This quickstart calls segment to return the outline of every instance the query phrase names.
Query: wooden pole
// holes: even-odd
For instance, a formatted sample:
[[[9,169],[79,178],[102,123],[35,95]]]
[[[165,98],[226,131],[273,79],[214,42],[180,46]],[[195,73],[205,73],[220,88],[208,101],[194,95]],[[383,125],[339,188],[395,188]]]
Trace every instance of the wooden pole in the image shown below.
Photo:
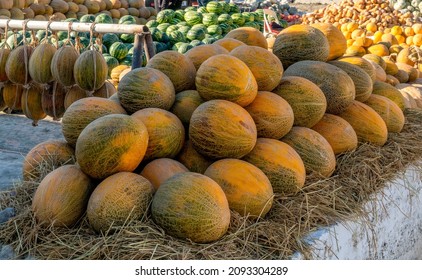
[[[145,40],[145,35],[143,34],[136,34],[135,37],[134,44],[134,48],[132,64],[132,70],[138,68],[142,67],[143,59],[143,51]]]

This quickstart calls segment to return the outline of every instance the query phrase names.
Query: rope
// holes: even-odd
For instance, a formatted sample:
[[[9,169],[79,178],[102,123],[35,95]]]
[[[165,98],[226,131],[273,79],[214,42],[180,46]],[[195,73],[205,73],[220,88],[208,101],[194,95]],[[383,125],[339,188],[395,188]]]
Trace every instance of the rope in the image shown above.
[[[24,36],[23,37],[24,55],[25,74],[25,78],[24,87],[25,89],[28,83],[29,70],[28,68],[29,60],[28,49],[27,49],[29,46],[28,47],[25,34],[26,32],[26,27],[28,21],[29,21],[28,19],[23,22],[23,28],[22,28]]]

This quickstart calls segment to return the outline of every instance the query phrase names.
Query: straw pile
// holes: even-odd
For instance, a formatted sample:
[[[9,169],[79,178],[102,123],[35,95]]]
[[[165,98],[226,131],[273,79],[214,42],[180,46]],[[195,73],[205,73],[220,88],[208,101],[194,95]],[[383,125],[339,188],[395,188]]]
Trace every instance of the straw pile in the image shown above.
[[[406,126],[400,134],[390,134],[388,143],[381,148],[361,143],[356,151],[338,156],[337,170],[331,178],[322,180],[308,175],[306,186],[298,195],[290,197],[276,196],[273,208],[264,220],[252,221],[241,217],[233,212],[231,224],[228,234],[219,241],[209,244],[197,244],[169,237],[147,216],[141,221],[130,221],[116,233],[101,236],[93,232],[85,217],[77,227],[69,229],[41,228],[37,226],[30,210],[31,200],[36,184],[20,183],[12,191],[0,193],[0,208],[14,207],[18,215],[0,226],[0,243],[13,245],[19,258],[29,256],[39,259],[116,259],[120,260],[131,259],[289,259],[294,252],[298,251],[310,258],[308,245],[303,238],[310,232],[320,227],[343,221],[352,215],[363,217],[367,215],[362,206],[376,192],[380,192],[387,181],[401,175],[406,167],[420,160],[422,153],[422,111],[406,111]]]

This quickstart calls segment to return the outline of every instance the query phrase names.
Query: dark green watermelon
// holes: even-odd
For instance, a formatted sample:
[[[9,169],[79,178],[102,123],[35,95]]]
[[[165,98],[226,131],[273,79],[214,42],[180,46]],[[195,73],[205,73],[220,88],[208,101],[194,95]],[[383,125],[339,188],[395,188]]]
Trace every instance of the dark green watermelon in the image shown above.
[[[112,44],[109,49],[109,54],[113,57],[114,57],[120,61],[121,60],[125,57],[127,56],[129,50],[125,44],[121,42],[116,42]]]
[[[99,13],[101,14],[98,14],[95,18],[94,22],[99,23],[103,23],[112,24],[113,22],[113,20],[111,16],[107,14],[103,13]]]
[[[103,35],[102,39],[102,43],[109,49],[112,44],[120,41],[119,36],[114,33],[107,33]]]

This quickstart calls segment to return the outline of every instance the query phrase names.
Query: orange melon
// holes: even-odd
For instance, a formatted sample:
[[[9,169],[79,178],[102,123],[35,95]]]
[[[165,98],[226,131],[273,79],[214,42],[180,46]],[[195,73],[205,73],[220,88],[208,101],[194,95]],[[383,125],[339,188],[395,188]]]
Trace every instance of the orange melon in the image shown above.
[[[174,102],[175,98],[175,89],[172,82],[165,74],[158,70],[151,68],[140,68],[129,71],[120,81],[118,88],[118,97],[121,104],[127,111],[129,113],[133,113],[139,110],[152,107],[159,108],[166,110],[170,109]]]
[[[272,53],[267,50],[260,47],[252,46],[239,46],[230,52],[230,55],[236,57],[242,61],[248,66],[256,80],[258,87],[258,91],[272,91],[279,83],[282,77],[283,73],[283,66],[279,59]]]
[[[327,37],[317,28],[307,25],[291,25],[280,32],[276,38],[273,48],[273,52],[281,61],[285,69],[291,65],[299,61],[310,60],[321,61],[326,62],[329,56],[330,46]]]
[[[68,164],[74,164],[75,160],[74,149],[68,144],[64,141],[60,140],[47,140],[40,143],[35,146],[26,154],[23,162],[22,171],[22,176],[24,181],[34,181],[38,182],[42,180],[48,173],[57,168],[63,165]]]
[[[76,159],[82,171],[91,177],[97,179],[103,179],[113,174],[124,171],[131,172],[135,170],[144,157],[148,144],[148,132],[146,127],[143,123],[138,121],[133,117],[121,114],[112,114],[98,118],[86,126],[82,131],[77,140],[75,151]]]
[[[148,62],[146,66],[152,68],[159,70],[163,73],[169,77],[173,84],[176,92],[180,92],[186,90],[191,90],[195,88],[195,83],[196,69],[192,61],[182,54],[176,51],[163,51],[153,56]]]
[[[252,150],[256,142],[257,134],[256,126],[250,114],[242,107],[232,102],[224,100],[211,100],[200,105],[193,113],[190,121],[189,130],[189,137],[194,148],[201,154],[212,159],[231,158],[241,158]]]
[[[65,227],[70,227],[77,223],[85,212],[89,197],[93,189],[92,183],[89,177],[85,174],[75,165],[64,165],[54,170],[45,177],[40,183],[35,192],[32,202],[32,210],[36,219],[39,224],[44,226]]]
[[[221,46],[216,44],[208,44],[204,45],[201,45],[191,49],[184,54],[187,57],[192,61],[196,69],[197,70],[198,70],[202,63],[212,56],[217,55],[224,54],[228,54],[229,52],[228,50]]]
[[[292,65],[285,71],[284,76],[299,76],[309,80],[320,87],[326,98],[327,104],[326,113],[338,114],[347,108],[355,98],[355,87],[353,81],[347,73],[341,69],[328,63],[317,61],[301,61]]]
[[[90,123],[96,119],[103,116],[111,114],[126,114],[126,111],[118,104],[110,100],[104,98],[94,97],[86,97],[78,100],[74,102],[68,107],[63,116],[62,121],[62,131],[63,135],[66,140],[71,146],[75,146],[78,137],[82,130]]]
[[[329,45],[329,54],[327,60],[329,61],[337,58],[343,55],[344,55],[345,52],[347,48],[347,43],[346,39],[341,31],[332,24],[330,23],[313,23],[315,24],[311,24],[311,26],[316,28],[322,32],[323,32],[326,37],[327,37]]]
[[[370,76],[364,70],[357,66],[346,62],[340,61],[330,61],[329,63],[337,67],[338,67],[344,71],[350,76],[353,81],[355,88],[355,100],[363,102],[368,99],[372,92],[373,88],[373,82]]]
[[[305,168],[307,174],[315,173],[323,177],[330,177],[335,170],[336,164],[336,160],[334,152],[331,146],[323,136],[317,132],[309,128],[301,127],[293,127],[291,131],[284,137],[281,140],[291,146],[300,156],[303,161]]]
[[[225,35],[225,38],[231,38],[236,39],[248,45],[253,46],[257,46],[265,49],[269,48],[265,37],[262,32],[261,33],[258,29],[251,27],[240,27],[230,31],[230,32]]]
[[[252,117],[256,125],[257,131],[257,137],[279,139],[289,132],[293,125],[294,121],[294,116],[292,108],[286,100],[274,93],[266,91],[259,91],[257,96],[252,103],[245,107],[245,108]]]
[[[147,212],[153,196],[153,188],[150,182],[145,178],[137,174],[129,172],[119,172],[104,179],[95,189],[89,199],[87,207],[87,217],[90,224],[95,231],[106,233],[117,229],[133,220],[140,220]]]
[[[222,46],[223,47],[228,51],[230,52],[231,51],[237,47],[240,46],[245,46],[246,44],[239,40],[232,38],[222,38],[213,43],[213,44]]]
[[[274,139],[262,138],[258,138],[254,149],[242,159],[254,165],[263,171],[270,181],[273,189],[274,193],[289,194],[294,194],[301,190],[304,185],[306,177],[306,173],[304,164],[300,156],[294,149],[284,142]]]
[[[201,104],[205,101],[199,94],[196,90],[187,90],[177,93],[176,96],[175,101],[170,111],[178,117],[184,125],[189,125],[190,119],[195,109]]]
[[[398,105],[388,98],[377,94],[372,94],[368,100],[364,103],[376,111],[381,117],[384,121],[387,127],[387,132],[399,133],[403,128],[405,121],[405,117],[402,110],[398,106]]]
[[[208,59],[199,67],[195,80],[196,88],[200,96],[205,100],[221,99],[231,101],[243,107],[248,105],[255,99],[258,90],[258,86],[253,74],[246,64],[236,57],[228,55],[215,55]],[[222,75],[222,73],[227,73],[228,75]]]
[[[387,83],[379,81],[376,81],[374,84],[372,94],[375,94],[380,95],[386,97],[390,99],[398,105],[401,110],[404,110],[405,107],[403,97],[400,92],[397,88]]]
[[[179,119],[172,112],[157,108],[147,108],[135,112],[132,116],[138,123],[145,125],[148,132],[148,146],[144,156],[145,160],[150,160],[158,158],[173,158],[179,153],[184,143],[185,135],[185,130],[183,125]]]
[[[203,174],[207,168],[211,165],[213,161],[210,159],[205,157],[197,152],[194,148],[190,140],[188,139],[185,143],[182,149],[178,155],[176,159],[186,167],[190,170],[189,171]]]
[[[249,216],[254,218],[259,217],[263,217],[270,211],[273,201],[273,190],[270,182],[267,176],[257,167],[245,161],[237,159],[222,159],[215,162],[208,167],[204,174],[212,179],[220,185],[226,195],[230,208],[244,216]]]
[[[365,71],[371,78],[374,83],[376,79],[376,73],[375,69],[371,63],[365,59],[361,57],[355,56],[350,56],[348,57],[342,57],[338,59],[340,61],[349,63],[359,67]]]
[[[358,101],[354,101],[350,107],[338,116],[344,119],[352,126],[356,133],[359,141],[363,142],[367,142],[377,146],[382,146],[387,142],[388,133],[386,125],[384,121],[381,117],[377,112],[367,105],[363,103]]]
[[[154,188],[154,192],[158,189],[161,184],[171,177],[179,173],[184,172],[190,171],[181,163],[175,160],[168,158],[160,158],[152,161],[147,164],[143,169],[140,174],[141,175],[151,182],[151,183]]]
[[[199,243],[207,243],[215,241],[219,239],[227,232],[230,222],[230,211],[227,199],[223,190],[215,181],[208,177],[197,173],[189,172],[184,172],[173,176],[162,184],[155,194],[152,201],[151,210],[152,217],[155,222],[164,229],[166,233],[177,238],[186,239]]]
[[[280,84],[275,88],[273,92],[280,96],[288,102],[292,109],[294,114],[294,125],[297,126],[310,127],[317,123],[323,116],[327,108],[327,100],[322,90],[315,84],[309,80],[298,76],[287,76],[282,78]]]
[[[323,136],[328,142],[336,155],[346,152],[355,150],[357,147],[358,141],[356,133],[351,125],[345,120],[338,116],[330,114],[325,114],[321,120],[315,125],[311,128]]]

